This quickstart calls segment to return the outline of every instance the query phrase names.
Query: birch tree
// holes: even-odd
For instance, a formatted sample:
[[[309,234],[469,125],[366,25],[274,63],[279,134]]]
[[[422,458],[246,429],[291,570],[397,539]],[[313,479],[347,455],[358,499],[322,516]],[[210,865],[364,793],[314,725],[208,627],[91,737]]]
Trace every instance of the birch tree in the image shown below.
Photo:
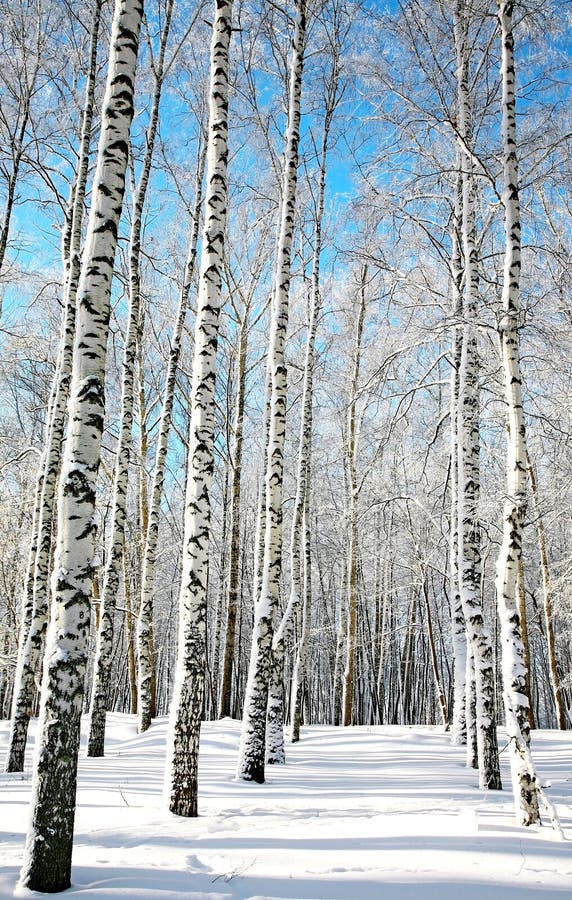
[[[343,677],[342,710],[342,723],[345,727],[354,723],[353,716],[355,665],[355,651],[357,627],[358,595],[358,567],[359,549],[358,516],[359,486],[357,472],[357,458],[359,442],[358,418],[356,414],[356,409],[362,349],[362,343],[366,306],[367,266],[362,266],[358,288],[358,302],[353,342],[346,428],[344,439],[344,449],[347,483],[347,508],[349,548],[347,563],[347,635],[345,665]]]
[[[111,284],[119,220],[123,201],[139,36],[143,9],[141,0],[117,0],[113,22],[106,92],[104,98],[100,144],[78,294],[78,317],[69,411],[69,430],[63,461],[58,500],[58,535],[54,566],[52,615],[48,633],[32,790],[32,808],[21,876],[21,886],[33,890],[55,892],[69,888],[70,882],[80,724],[87,658],[94,551],[94,528],[95,482],[98,469],[104,410],[104,375],[109,322]]]
[[[524,653],[519,620],[517,591],[518,565],[522,552],[523,523],[526,506],[526,434],[523,404],[518,323],[520,294],[521,238],[516,122],[514,44],[513,23],[514,3],[510,0],[499,0],[498,9],[501,39],[502,121],[501,127],[503,174],[502,204],[504,211],[505,237],[505,251],[502,287],[502,318],[499,326],[507,412],[506,493],[503,515],[503,536],[497,563],[497,599],[501,628],[503,691],[506,726],[509,743],[512,782],[516,814],[519,823],[526,826],[539,822],[539,786],[529,750],[530,731],[525,683]]]
[[[244,422],[248,368],[247,361],[249,334],[266,310],[267,303],[252,317],[255,293],[268,259],[268,254],[265,250],[267,231],[266,227],[256,245],[253,261],[249,261],[249,283],[231,270],[230,264],[226,266],[230,302],[238,325],[238,333],[236,338],[235,375],[236,392],[232,428],[233,443],[231,456],[229,549],[228,582],[226,593],[226,619],[224,647],[220,684],[219,717],[231,716],[232,673],[235,662],[236,625],[240,584],[241,514],[241,501],[243,466]],[[248,258],[248,252],[239,250],[239,255]]]
[[[300,111],[306,28],[307,4],[304,0],[297,0],[288,95],[288,121],[285,142],[281,204],[273,290],[267,367],[270,391],[268,440],[266,449],[264,554],[261,586],[255,609],[251,652],[245,698],[237,772],[237,778],[264,783],[266,743],[266,720],[272,660],[273,622],[277,607],[281,571],[282,529],[283,464],[287,395],[287,373],[284,357],[284,347],[287,331],[292,239],[294,231],[300,126]]]
[[[469,83],[470,66],[469,49],[470,19],[465,0],[459,0],[455,13],[455,40],[457,56],[457,114],[459,137],[462,144],[461,162],[462,182],[462,234],[464,269],[463,285],[464,289],[463,321],[458,385],[457,424],[458,455],[457,464],[458,563],[459,589],[464,617],[474,662],[476,691],[476,721],[480,784],[481,788],[500,789],[501,785],[494,704],[494,676],[492,641],[484,622],[481,597],[481,562],[479,512],[480,465],[479,461],[480,443],[479,361],[476,328],[478,293],[478,257],[476,235],[476,190],[471,149],[473,139],[471,102]]]
[[[232,0],[216,0],[211,47],[211,57],[205,214],[196,315],[188,463],[188,474],[183,545],[183,564],[179,605],[179,631],[177,667],[170,719],[166,776],[169,809],[176,815],[197,816],[198,756],[205,673],[206,633],[206,609],[210,524],[210,491],[214,460],[214,399],[227,198],[227,164],[229,49],[232,26]]]
[[[451,348],[450,400],[450,489],[451,501],[449,547],[449,579],[451,603],[454,682],[453,710],[451,736],[453,744],[462,745],[467,744],[466,700],[467,638],[459,585],[458,554],[459,550],[458,519],[458,441],[459,375],[461,356],[461,335],[459,323],[462,315],[462,198],[461,152],[459,148],[456,155],[455,194],[453,208],[453,222],[451,232],[451,242],[450,281],[452,296],[451,312],[453,320]]]
[[[314,393],[313,389],[316,337],[321,305],[320,265],[323,241],[322,233],[325,199],[328,153],[332,120],[341,98],[340,85],[341,45],[343,26],[343,15],[336,4],[333,9],[333,21],[328,34],[331,63],[325,78],[324,117],[319,157],[317,194],[315,200],[313,247],[309,296],[306,347],[301,405],[302,409],[298,447],[298,462],[295,498],[290,540],[290,594],[287,606],[273,639],[273,673],[268,708],[266,739],[267,743],[266,758],[269,763],[285,763],[283,723],[284,665],[285,643],[288,628],[302,598],[302,630],[293,670],[291,711],[297,710],[297,718],[292,717],[292,731],[295,740],[299,740],[301,691],[307,655],[310,625],[311,563],[309,552],[310,534],[310,511],[309,506]]]
[[[246,378],[246,367],[250,305],[249,297],[240,320],[236,358],[236,393],[233,426],[233,447],[231,463],[230,508],[230,531],[227,596],[226,608],[227,612],[223,657],[221,670],[220,693],[218,712],[220,718],[231,715],[231,695],[239,588],[240,514],[241,481]]]
[[[309,465],[307,474],[308,482],[305,492],[305,501],[302,521],[303,547],[302,586],[302,619],[299,640],[292,675],[290,706],[291,710],[291,722],[290,739],[293,744],[299,741],[302,718],[302,704],[304,683],[310,647],[312,604],[312,561],[310,516],[311,502],[311,465]]]
[[[567,730],[567,710],[557,663],[554,621],[554,616],[548,559],[546,531],[540,505],[536,473],[527,449],[527,467],[530,484],[533,507],[535,515],[537,536],[542,576],[543,602],[543,608],[546,633],[550,678],[558,729]]]
[[[89,732],[87,756],[97,757],[104,756],[105,723],[111,673],[116,599],[119,588],[124,547],[126,507],[133,424],[135,367],[140,318],[141,279],[140,268],[142,222],[159,120],[160,103],[165,74],[165,59],[173,9],[173,0],[166,0],[157,60],[152,63],[154,86],[148,127],[146,133],[144,158],[133,202],[129,247],[129,298],[128,323],[124,346],[119,434],[114,471],[111,526],[100,608],[100,614],[90,708]]]
[[[23,771],[26,740],[35,691],[35,681],[41,669],[48,618],[50,569],[52,554],[53,526],[58,478],[60,470],[67,406],[72,376],[77,297],[81,263],[82,228],[94,110],[97,67],[97,54],[102,0],[96,0],[91,27],[89,57],[77,168],[62,234],[62,245],[64,312],[58,359],[48,411],[45,442],[37,489],[37,508],[34,517],[29,569],[26,582],[20,648],[14,694],[6,771]]]
[[[138,728],[141,733],[147,730],[151,723],[153,699],[152,683],[154,667],[153,662],[153,601],[161,506],[163,496],[169,436],[171,431],[177,373],[181,354],[184,328],[189,306],[189,297],[196,266],[196,262],[207,148],[202,135],[202,126],[199,122],[199,133],[195,174],[194,193],[188,249],[171,339],[166,373],[163,388],[160,418],[148,509],[143,530],[144,542],[142,558],[141,588],[137,626],[138,665],[137,672],[138,700]]]

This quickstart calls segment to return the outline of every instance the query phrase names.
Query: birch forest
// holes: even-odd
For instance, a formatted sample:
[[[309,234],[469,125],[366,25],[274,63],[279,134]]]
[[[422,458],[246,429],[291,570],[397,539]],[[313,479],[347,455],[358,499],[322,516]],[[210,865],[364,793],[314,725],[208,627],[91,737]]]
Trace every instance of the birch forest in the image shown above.
[[[0,0],[0,717],[10,723],[5,772],[31,771],[30,823],[19,875],[24,888],[54,892],[70,887],[80,735],[90,758],[105,757],[107,713],[132,714],[141,735],[168,716],[164,804],[175,816],[196,817],[202,801],[197,771],[202,722],[240,720],[240,742],[231,778],[264,784],[271,766],[288,765],[290,745],[304,740],[304,726],[441,726],[451,747],[462,747],[483,791],[509,791],[520,826],[558,819],[535,767],[534,731],[572,728],[572,5],[564,0]],[[37,718],[36,749],[31,760],[27,726]],[[510,783],[500,775],[499,753],[510,758]]]

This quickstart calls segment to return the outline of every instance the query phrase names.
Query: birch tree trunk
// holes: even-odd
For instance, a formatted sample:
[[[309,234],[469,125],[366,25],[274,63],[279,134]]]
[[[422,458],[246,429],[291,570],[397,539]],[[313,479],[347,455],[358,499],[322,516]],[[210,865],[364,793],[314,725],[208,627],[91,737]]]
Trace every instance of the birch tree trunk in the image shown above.
[[[33,700],[34,674],[35,670],[30,664],[30,655],[31,645],[27,642],[32,623],[34,608],[34,580],[35,564],[38,542],[38,534],[45,470],[45,450],[41,457],[35,485],[33,514],[28,557],[21,602],[21,619],[18,644],[18,653],[10,713],[11,723],[5,768],[6,772],[23,771],[28,726]],[[27,689],[25,681],[27,672],[30,672],[30,688]],[[49,434],[50,413],[48,418],[46,439]]]
[[[390,693],[391,686],[386,678],[386,661],[389,649],[387,631],[391,631],[390,624],[391,613],[392,559],[388,554],[380,570],[380,583],[379,587],[381,608],[380,612],[379,633],[379,652],[376,677],[377,693],[379,699],[380,717],[379,724],[385,724],[388,720],[388,705],[386,700]],[[393,508],[391,508],[386,534],[391,534],[393,522]],[[381,529],[379,533],[380,546],[378,551],[381,557]]]
[[[476,689],[475,668],[472,647],[469,643],[467,650],[467,666],[465,679],[466,681],[466,718],[467,740],[467,752],[466,757],[468,768],[478,769],[479,765],[478,752],[477,729],[477,704]]]
[[[123,573],[124,589],[125,611],[125,626],[127,642],[128,669],[129,677],[130,709],[132,714],[137,714],[137,694],[136,667],[134,633],[133,624],[134,620],[132,604],[132,596],[128,556],[126,543],[124,541],[123,552]]]
[[[250,329],[259,321],[266,309],[266,302],[251,321],[251,315],[256,289],[269,256],[260,242],[253,253],[253,263],[249,268],[249,280],[246,285],[242,277],[237,278],[229,264],[225,270],[229,286],[229,300],[238,324],[237,346],[234,365],[236,390],[232,431],[233,436],[231,460],[229,551],[228,574],[226,596],[226,623],[224,631],[224,647],[221,671],[218,713],[219,717],[231,716],[237,705],[238,697],[233,695],[233,673],[238,675],[238,667],[235,657],[237,620],[241,590],[241,503],[243,464],[243,438],[247,375],[247,356]],[[263,543],[264,493],[262,485],[261,495],[256,502],[257,514],[254,547],[254,566],[252,590],[253,606],[260,581]],[[264,403],[264,446],[268,435],[268,404]],[[265,401],[268,392],[265,387]]]
[[[518,324],[521,257],[521,235],[515,109],[515,74],[512,20],[514,4],[511,0],[499,0],[498,7],[502,47],[501,75],[502,83],[502,138],[503,184],[502,202],[504,207],[506,243],[502,295],[503,317],[499,325],[508,419],[507,438],[507,488],[503,516],[503,537],[497,564],[497,599],[501,629],[503,695],[516,815],[520,824],[527,826],[539,821],[539,787],[536,774],[530,763],[528,705],[525,689],[525,671],[517,599],[517,579],[518,563],[522,553],[522,535],[526,501],[526,436],[522,397]]]
[[[527,450],[527,466],[531,489],[541,566],[543,590],[543,607],[546,630],[551,688],[554,700],[556,717],[559,729],[563,730],[567,729],[566,708],[557,664],[553,609],[545,531],[543,518],[541,513],[536,475],[530,456]]]
[[[523,647],[523,659],[525,670],[525,692],[528,702],[528,716],[530,729],[534,730],[536,727],[534,714],[532,706],[532,699],[530,673],[531,669],[530,648],[528,629],[528,618],[526,606],[526,592],[522,554],[518,562],[517,575],[517,601]]]
[[[228,456],[225,460],[223,480],[224,484],[222,500],[222,521],[220,531],[220,546],[218,570],[218,576],[219,580],[211,644],[211,658],[206,660],[206,665],[209,681],[209,689],[205,702],[205,717],[216,718],[219,703],[220,669],[222,622],[224,613],[224,602],[229,580],[228,567],[229,497],[232,464],[229,444],[227,440]],[[229,363],[229,376],[227,384],[227,390],[229,394],[232,389],[232,382]]]
[[[302,615],[301,633],[293,671],[291,691],[291,743],[299,742],[302,716],[302,700],[304,680],[309,652],[311,628],[312,600],[312,571],[310,517],[310,485],[311,465],[309,461],[308,482],[306,487],[304,513],[302,522],[304,541],[303,590]]]
[[[137,339],[137,408],[139,439],[138,443],[139,469],[139,476],[137,484],[137,506],[138,520],[136,546],[138,557],[136,571],[143,572],[143,547],[149,524],[149,496],[146,464],[149,445],[147,422],[149,413],[147,402],[143,356],[143,338],[145,327],[145,308],[142,306]],[[138,691],[138,699],[139,721],[141,721],[140,698],[144,699],[149,714],[148,719],[149,725],[156,712],[156,681],[154,635],[152,615],[145,630],[145,640],[140,640],[139,631],[141,612],[141,604],[139,604],[137,625],[138,659],[138,679],[140,670],[142,657],[148,663],[148,677],[145,682],[145,692]]]
[[[427,635],[430,653],[431,665],[441,717],[442,723],[445,729],[448,730],[449,726],[447,707],[439,670],[437,655],[435,644],[429,595],[427,585],[427,571],[426,566],[421,565],[421,591],[424,603],[427,625]]]
[[[277,606],[281,571],[283,467],[287,394],[287,374],[284,357],[284,347],[287,329],[292,238],[294,230],[300,125],[300,109],[306,26],[306,0],[297,0],[293,48],[290,72],[286,144],[283,169],[282,197],[273,296],[268,358],[268,369],[270,377],[270,417],[266,459],[265,491],[266,499],[264,555],[261,590],[256,604],[248,678],[246,688],[237,773],[237,778],[264,783],[266,718],[272,659],[273,620]]]
[[[58,508],[58,536],[54,568],[52,616],[48,633],[32,791],[32,812],[21,875],[21,885],[31,890],[54,892],[68,888],[70,881],[80,724],[88,647],[95,524],[94,519],[95,493],[104,411],[104,377],[110,309],[111,281],[125,182],[139,34],[143,10],[141,0],[117,0],[112,30],[107,85],[104,101],[98,159],[78,295],[78,317],[69,412],[69,432],[63,461]]]
[[[462,241],[461,237],[462,221],[462,163],[460,150],[457,154],[457,175],[455,183],[454,213],[451,239],[452,243],[451,264],[452,312],[453,321],[451,349],[450,404],[450,475],[451,505],[449,543],[449,575],[452,628],[454,696],[451,736],[453,745],[463,745],[467,743],[466,701],[467,638],[459,585],[458,555],[459,551],[458,516],[458,436],[459,374],[461,362],[461,333],[459,323],[462,316]]]
[[[412,724],[412,704],[413,700],[412,691],[415,661],[417,618],[417,595],[413,593],[409,604],[408,619],[401,661],[401,687],[400,691],[401,709],[401,724]]]
[[[349,554],[348,559],[348,606],[346,659],[343,680],[342,711],[342,725],[347,726],[352,724],[353,717],[355,664],[355,651],[357,620],[357,602],[358,528],[357,524],[358,506],[357,460],[358,440],[356,413],[357,391],[359,380],[361,357],[361,346],[365,316],[367,267],[363,266],[361,273],[359,291],[359,298],[352,355],[352,366],[350,384],[350,393],[347,418],[346,452],[348,479]]]
[[[234,441],[232,462],[230,524],[230,544],[227,601],[227,613],[218,716],[222,718],[231,714],[232,672],[234,657],[239,585],[240,514],[243,434],[243,429],[246,387],[246,363],[248,343],[248,318],[249,310],[246,306],[239,330],[236,369],[237,392],[236,396],[233,431]]]
[[[152,644],[153,600],[161,505],[165,476],[169,435],[171,426],[177,372],[179,363],[184,325],[189,303],[189,295],[196,259],[202,201],[202,189],[206,159],[206,147],[199,144],[195,188],[195,202],[187,257],[169,355],[156,450],[147,526],[144,531],[145,538],[142,567],[141,592],[137,630],[138,658],[138,708],[139,712],[138,727],[140,732],[146,731],[150,726],[152,714],[152,693],[151,688],[153,671]]]
[[[290,545],[290,570],[291,586],[288,604],[273,640],[274,671],[276,678],[270,691],[266,734],[267,746],[266,757],[268,763],[285,763],[283,723],[283,695],[285,640],[295,611],[300,603],[301,591],[302,558],[301,554],[303,522],[310,488],[311,454],[313,423],[313,382],[315,362],[315,346],[319,314],[321,309],[320,290],[320,263],[322,248],[322,224],[324,209],[329,134],[333,117],[339,98],[339,55],[337,28],[334,33],[332,71],[327,87],[325,111],[320,156],[318,187],[314,228],[314,239],[302,400],[302,413],[300,427],[297,480]],[[299,696],[307,645],[300,645],[294,667],[295,680],[292,684],[293,709],[300,700]],[[307,627],[302,632],[306,643],[308,639],[310,611],[304,595],[304,615]],[[306,527],[310,527],[309,512],[306,518]],[[305,578],[305,589],[311,587]],[[299,720],[296,739],[299,740]]]
[[[273,638],[272,651],[273,658],[267,715],[266,736],[266,761],[270,764],[285,764],[285,756],[283,727],[284,721],[283,707],[285,642],[295,609],[299,606],[302,593],[301,583],[302,565],[301,553],[303,520],[309,486],[309,480],[312,428],[313,380],[316,335],[320,305],[319,290],[319,257],[314,256],[314,273],[312,281],[302,400],[302,413],[300,429],[297,482],[290,546],[290,568],[291,588],[288,604]],[[323,214],[323,193],[321,196]],[[299,664],[295,667],[299,672]]]
[[[116,600],[119,588],[125,535],[126,505],[134,412],[134,380],[140,318],[140,265],[142,221],[156,138],[165,65],[165,57],[174,0],[167,0],[157,62],[153,65],[154,87],[149,122],[146,135],[144,159],[133,203],[129,248],[129,300],[128,323],[124,347],[119,439],[116,451],[113,488],[111,528],[103,586],[89,717],[89,731],[87,755],[91,757],[102,757],[104,752],[106,714],[111,675]]]
[[[333,724],[337,726],[341,723],[344,655],[347,648],[348,613],[347,606],[347,584],[348,578],[347,565],[343,565],[343,570],[341,578],[339,601],[339,625],[336,638],[336,647],[332,690]]]
[[[42,461],[41,490],[30,559],[33,559],[33,574],[28,574],[26,589],[28,596],[27,606],[24,610],[22,635],[25,639],[19,655],[13,699],[11,727],[6,771],[23,771],[25,751],[29,721],[32,711],[36,680],[41,669],[48,618],[49,596],[49,584],[57,483],[60,470],[66,412],[72,375],[78,285],[81,265],[81,242],[93,117],[97,68],[97,51],[102,0],[97,0],[94,9],[90,38],[89,65],[82,122],[77,171],[70,198],[62,240],[64,313],[58,360],[47,417],[44,455]]]
[[[214,462],[214,399],[224,243],[226,222],[229,47],[231,32],[232,0],[216,0],[211,49],[207,176],[204,225],[197,308],[191,401],[191,416],[179,620],[178,658],[171,710],[166,769],[166,782],[170,812],[184,816],[197,816],[197,794],[198,756],[204,688],[206,641],[206,599],[209,555],[210,509],[209,494]]]
[[[481,533],[479,523],[480,465],[480,422],[479,361],[476,330],[478,291],[478,260],[476,238],[475,187],[472,156],[469,151],[472,143],[472,114],[469,90],[469,23],[465,0],[458,0],[455,19],[455,40],[457,56],[458,126],[463,149],[461,154],[462,188],[462,226],[464,266],[464,318],[459,375],[458,422],[458,557],[459,587],[463,612],[474,663],[476,694],[476,719],[480,788],[501,789],[501,784],[494,702],[494,677],[492,640],[484,621],[481,597]]]

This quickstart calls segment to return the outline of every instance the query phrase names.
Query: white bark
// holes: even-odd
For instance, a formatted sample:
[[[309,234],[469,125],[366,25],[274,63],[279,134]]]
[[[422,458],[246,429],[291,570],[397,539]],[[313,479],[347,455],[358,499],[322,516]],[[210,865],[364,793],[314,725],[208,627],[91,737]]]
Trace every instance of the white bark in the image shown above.
[[[347,591],[348,575],[347,566],[343,560],[338,607],[339,617],[336,640],[336,651],[334,669],[332,706],[333,704],[333,723],[338,726],[341,721],[344,657],[347,647],[348,614],[347,599]]]
[[[304,512],[302,525],[304,540],[303,591],[301,632],[293,670],[291,690],[291,740],[293,744],[300,740],[300,733],[302,713],[302,699],[304,680],[309,653],[310,645],[312,605],[312,582],[310,512],[310,487],[309,482],[306,489]],[[308,473],[308,482],[310,481],[311,469]]]
[[[343,679],[342,708],[342,724],[347,727],[353,723],[356,637],[357,625],[357,581],[359,546],[358,523],[358,501],[357,458],[359,439],[357,424],[356,408],[361,359],[361,346],[365,316],[367,267],[363,266],[361,273],[358,294],[359,298],[352,355],[345,446],[346,463],[348,484],[347,513],[349,524],[348,581],[348,604],[346,658]]]
[[[492,642],[490,634],[484,622],[480,589],[481,571],[480,536],[477,507],[479,483],[478,460],[478,416],[477,383],[478,377],[475,367],[475,358],[470,359],[476,348],[476,340],[467,323],[464,327],[459,387],[459,459],[458,532],[459,536],[458,561],[460,595],[474,667],[475,683],[475,722],[478,752],[479,782],[482,789],[501,789],[501,784],[494,704],[494,676]]]
[[[229,48],[231,33],[232,0],[215,0],[215,14],[211,46],[210,103],[205,211],[195,333],[187,487],[179,616],[178,658],[171,712],[166,769],[166,787],[170,812],[184,816],[197,816],[197,781],[199,738],[204,689],[206,640],[206,601],[209,555],[210,515],[209,494],[214,462],[214,398],[225,228],[226,224]]]
[[[233,444],[231,489],[229,569],[227,599],[227,613],[218,715],[222,718],[231,714],[232,671],[234,658],[236,623],[239,589],[240,513],[244,411],[246,391],[246,362],[248,343],[249,305],[246,305],[239,330],[236,366],[236,396],[233,429],[234,440]]]
[[[310,306],[302,398],[302,414],[300,428],[297,481],[290,545],[290,572],[291,586],[289,600],[279,625],[274,635],[272,647],[273,663],[271,685],[269,694],[266,736],[266,761],[271,764],[285,764],[283,721],[283,693],[285,642],[295,611],[299,605],[302,593],[301,582],[301,543],[303,519],[309,485],[310,461],[312,429],[313,381],[316,336],[320,306],[319,283],[319,253],[322,243],[317,237],[318,254],[314,253],[314,263],[311,289]],[[323,189],[320,189],[319,218],[323,215]],[[297,677],[301,676],[302,670],[296,665]],[[324,168],[323,188],[325,189],[325,172]]]
[[[288,604],[273,640],[274,665],[277,675],[275,689],[270,691],[266,737],[267,743],[266,757],[268,763],[284,763],[285,759],[282,706],[283,702],[284,657],[286,636],[302,594],[301,579],[302,568],[301,561],[302,529],[310,491],[311,452],[313,425],[313,386],[316,336],[321,305],[320,288],[320,266],[322,247],[322,223],[324,210],[329,133],[336,105],[339,99],[339,53],[336,45],[333,49],[332,71],[327,91],[320,159],[314,230],[314,240],[302,401],[302,413],[300,427],[296,491],[290,545],[290,574],[291,584]],[[302,637],[293,671],[291,694],[293,699],[292,710],[298,709],[298,723],[293,730],[299,740],[300,697],[309,633],[309,596],[304,593],[304,601]],[[310,581],[306,578],[303,590],[310,590]],[[310,528],[309,511],[306,517],[306,528]]]
[[[524,655],[518,611],[517,588],[518,565],[522,552],[523,521],[526,507],[526,438],[522,396],[518,324],[521,259],[521,234],[515,111],[515,75],[512,18],[514,3],[509,0],[499,0],[498,9],[501,32],[501,41],[503,190],[502,199],[505,216],[505,253],[502,296],[503,315],[500,326],[500,334],[508,420],[507,437],[507,488],[503,516],[503,537],[497,564],[497,599],[501,629],[503,694],[516,814],[519,823],[526,826],[539,821],[538,799],[539,787],[529,750],[530,734],[525,679]]]
[[[270,423],[271,411],[270,407],[271,389],[271,373],[267,364],[265,376],[264,411],[264,448],[262,472],[259,477],[259,485],[253,559],[252,607],[256,610],[262,587],[262,578],[264,563],[266,524],[266,478],[268,442],[270,431]]]
[[[32,810],[21,877],[21,884],[28,889],[53,892],[69,888],[70,880],[79,739],[88,646],[95,532],[95,491],[104,414],[104,377],[110,310],[111,281],[125,182],[139,34],[143,9],[140,0],[117,0],[112,30],[107,85],[103,108],[101,135],[78,296],[78,316],[69,411],[69,426],[58,496],[58,535],[54,567],[52,615],[48,632],[32,790]]]
[[[100,614],[90,708],[87,755],[93,757],[104,756],[105,729],[112,661],[116,599],[119,588],[125,535],[126,507],[134,412],[134,380],[140,317],[140,264],[142,221],[156,138],[164,73],[165,57],[174,0],[167,0],[157,62],[153,67],[154,87],[149,124],[147,128],[144,159],[134,199],[129,248],[129,300],[128,323],[124,346],[119,438],[115,461],[110,535],[100,608]]]
[[[451,276],[453,322],[451,348],[450,403],[450,478],[451,508],[449,542],[449,578],[452,628],[454,693],[451,737],[453,745],[463,745],[467,743],[466,699],[467,640],[459,586],[458,563],[458,431],[459,375],[461,356],[461,337],[459,324],[462,313],[462,258],[461,239],[462,217],[462,191],[461,154],[457,152],[457,176],[455,186],[454,215],[452,231]]]
[[[141,733],[150,727],[152,698],[151,686],[153,667],[151,648],[155,570],[159,533],[160,515],[167,459],[168,442],[171,426],[177,372],[179,363],[185,319],[188,310],[191,282],[196,263],[206,151],[206,147],[199,147],[199,152],[195,188],[195,205],[186,263],[173,332],[164,387],[148,515],[143,555],[141,589],[137,627],[138,663],[138,728]]]
[[[271,668],[268,695],[265,744],[265,760],[267,764],[276,765],[282,765],[286,763],[284,740],[284,674],[285,634],[281,633],[276,641],[276,631],[273,640],[273,646],[271,654]]]
[[[379,544],[378,548],[380,571],[379,596],[377,601],[380,605],[378,628],[378,656],[376,678],[376,686],[379,710],[379,723],[383,724],[386,720],[387,705],[386,700],[389,690],[389,686],[386,681],[386,675],[387,657],[389,653],[388,631],[391,614],[391,579],[392,561],[391,556],[387,553],[382,565],[381,558],[382,552],[381,548],[382,536],[381,516],[378,525],[378,536]],[[393,506],[389,514],[389,522],[385,534],[391,534],[393,522]]]
[[[430,601],[427,585],[427,569],[425,565],[421,564],[420,568],[421,584],[421,592],[423,599],[425,608],[427,629],[427,635],[434,681],[443,726],[447,731],[449,727],[449,721],[446,701],[444,692],[442,686],[435,643]]]
[[[45,469],[45,450],[41,457],[35,485],[33,515],[29,551],[22,595],[21,614],[17,659],[11,708],[11,724],[5,768],[7,772],[23,771],[28,724],[33,700],[34,670],[29,664],[29,647],[28,638],[33,619],[34,603],[34,580],[35,564],[38,542],[38,534]],[[27,668],[30,672],[31,695],[25,689],[24,680]]]
[[[272,658],[273,621],[278,601],[282,547],[282,502],[283,460],[287,395],[287,374],[284,357],[284,346],[287,333],[291,254],[294,226],[300,126],[300,109],[306,25],[306,0],[298,0],[289,85],[288,120],[284,161],[281,211],[274,282],[268,358],[268,370],[270,374],[270,417],[265,476],[266,512],[263,571],[261,589],[256,605],[249,670],[246,688],[237,777],[262,783],[264,779],[266,718]]]
[[[481,595],[481,536],[479,522],[480,462],[480,421],[479,362],[476,327],[478,295],[478,260],[476,239],[475,188],[472,156],[469,151],[472,143],[472,115],[469,82],[469,21],[465,0],[458,0],[455,18],[455,40],[457,56],[457,71],[458,127],[463,147],[461,155],[462,187],[462,229],[464,268],[464,295],[462,339],[458,389],[458,424],[457,429],[458,451],[458,568],[461,603],[474,663],[476,695],[476,722],[480,788],[485,789],[501,789],[501,784],[494,704],[494,675],[492,641],[484,622]]]
[[[570,714],[567,710],[557,663],[553,605],[549,571],[546,535],[538,494],[538,487],[535,471],[530,456],[527,451],[527,465],[530,482],[541,566],[543,590],[543,605],[551,686],[554,700],[556,718],[559,729],[566,730]]]
[[[466,719],[467,741],[467,749],[466,758],[468,767],[478,769],[477,717],[476,708],[476,695],[475,668],[471,644],[467,645],[466,664],[466,673],[465,677],[466,685]]]
[[[28,576],[26,590],[31,593],[31,609],[25,609],[23,619],[25,640],[20,649],[14,692],[7,767],[7,771],[23,771],[25,750],[29,720],[33,704],[36,680],[41,669],[48,618],[50,565],[52,553],[53,529],[57,483],[60,469],[66,412],[72,375],[73,351],[76,323],[76,304],[81,262],[80,257],[83,219],[94,105],[97,65],[97,50],[102,0],[95,4],[90,40],[89,65],[83,114],[77,172],[72,190],[62,239],[64,311],[58,361],[48,411],[44,452],[42,460],[41,494],[32,546],[33,560],[33,577]]]

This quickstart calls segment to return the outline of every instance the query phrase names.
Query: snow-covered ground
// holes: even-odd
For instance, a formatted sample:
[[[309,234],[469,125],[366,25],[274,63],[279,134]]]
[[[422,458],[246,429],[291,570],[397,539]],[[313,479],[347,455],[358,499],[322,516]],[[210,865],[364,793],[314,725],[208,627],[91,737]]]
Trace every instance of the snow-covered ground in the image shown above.
[[[486,794],[479,790],[476,773],[464,767],[464,750],[451,747],[441,728],[416,727],[304,728],[300,744],[288,748],[288,766],[270,768],[265,786],[234,781],[240,723],[228,719],[203,725],[199,818],[183,820],[164,812],[161,796],[166,722],[159,719],[146,734],[138,737],[133,716],[109,716],[107,754],[104,760],[81,759],[72,888],[68,893],[84,898],[116,898],[200,900],[291,898],[298,900],[465,900],[572,897],[572,733],[535,732],[533,748],[537,766],[560,815],[567,841],[559,842],[549,825],[528,829],[515,826],[505,752],[502,756],[505,791]],[[23,776],[0,774],[0,898],[14,896],[24,840],[30,784],[30,765]],[[0,722],[0,754],[4,755],[9,724]]]

